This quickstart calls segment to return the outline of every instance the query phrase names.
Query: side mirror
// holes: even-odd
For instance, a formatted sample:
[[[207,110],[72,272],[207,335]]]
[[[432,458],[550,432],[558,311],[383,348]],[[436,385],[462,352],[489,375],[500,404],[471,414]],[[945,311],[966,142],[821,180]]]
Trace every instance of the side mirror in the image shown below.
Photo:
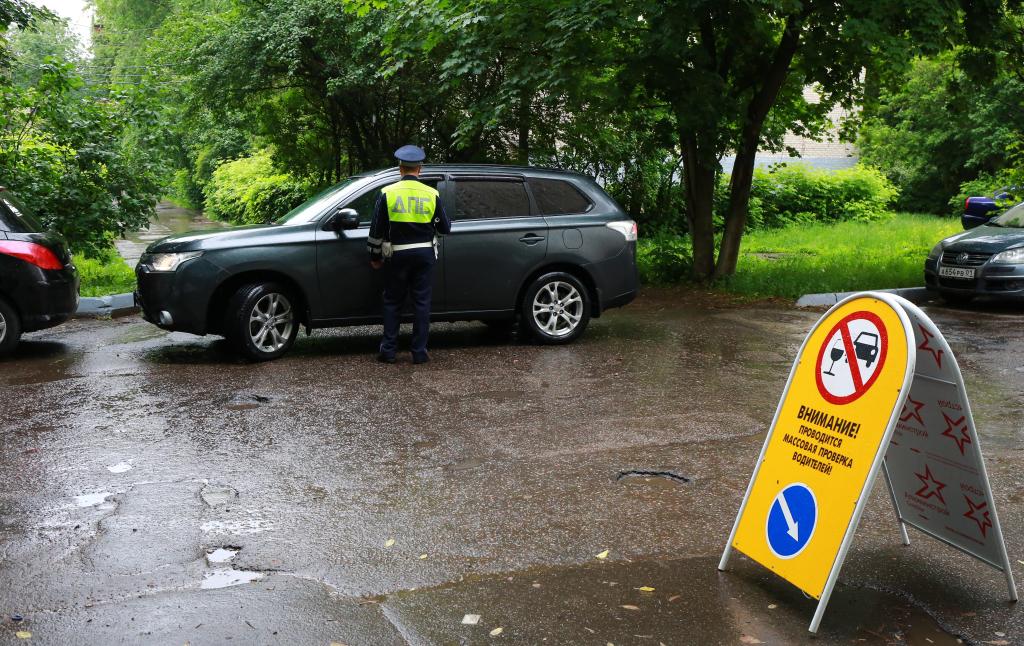
[[[359,214],[355,209],[347,208],[340,208],[330,216],[324,226],[325,230],[331,230],[337,232],[358,228],[359,224]]]

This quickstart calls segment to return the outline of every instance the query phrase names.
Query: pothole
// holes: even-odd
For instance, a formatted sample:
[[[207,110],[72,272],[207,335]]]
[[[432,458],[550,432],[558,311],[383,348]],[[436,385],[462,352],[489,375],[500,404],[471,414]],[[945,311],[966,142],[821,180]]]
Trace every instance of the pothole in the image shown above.
[[[248,393],[238,393],[222,401],[225,408],[229,410],[251,410],[257,408],[263,404],[269,403],[272,399],[271,397],[258,394]]]
[[[616,482],[629,481],[634,480],[648,482],[659,480],[663,480],[678,484],[687,484],[691,482],[690,478],[669,470],[655,470],[634,469],[619,471],[615,477]]]
[[[238,492],[234,488],[224,485],[208,484],[203,487],[200,493],[203,500],[208,506],[213,507],[226,504],[232,501],[238,496]]]
[[[207,572],[200,584],[200,589],[217,589],[249,583],[261,580],[267,575],[261,572],[229,569],[219,569]]]
[[[103,503],[106,499],[112,495],[110,492],[97,492],[99,493],[85,494],[74,497],[75,505],[80,508],[97,506]]]
[[[241,549],[240,547],[232,546],[222,546],[207,552],[206,557],[207,562],[212,566],[230,562],[238,553]]]

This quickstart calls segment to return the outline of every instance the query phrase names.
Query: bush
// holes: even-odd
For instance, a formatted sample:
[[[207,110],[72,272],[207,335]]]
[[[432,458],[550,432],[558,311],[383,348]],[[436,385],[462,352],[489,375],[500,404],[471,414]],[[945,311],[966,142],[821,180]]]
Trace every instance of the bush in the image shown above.
[[[871,221],[884,217],[898,192],[880,171],[862,166],[835,171],[814,169],[801,164],[780,164],[767,169],[756,169],[753,181],[747,229],[778,228],[791,224],[816,222],[831,223],[845,221]],[[727,185],[719,192],[727,198]]]
[[[214,171],[212,179],[205,189],[206,212],[214,218],[240,224],[260,224],[276,219],[307,199],[308,187],[287,174],[275,172],[269,151],[264,150],[245,158],[223,163]]]
[[[1024,169],[1009,169],[992,174],[983,173],[976,179],[965,182],[960,185],[959,192],[948,201],[951,211],[954,215],[959,216],[963,213],[964,202],[968,197],[981,196],[992,197],[996,191],[1008,187],[1024,187]],[[1024,191],[1018,189],[1014,194],[1017,202],[1024,200]],[[1009,206],[1009,203],[1003,206]]]
[[[660,233],[652,236],[640,238],[637,249],[637,262],[640,279],[644,284],[671,284],[686,280],[691,273],[692,263],[691,248],[688,237],[664,233]]]
[[[98,253],[96,258],[87,258],[77,253],[74,257],[74,262],[78,270],[81,281],[80,294],[84,297],[91,297],[130,292],[135,289],[136,281],[134,272],[120,256],[113,250],[107,250]]]
[[[189,209],[198,210],[202,209],[203,205],[203,195],[201,187],[193,180],[192,173],[187,169],[182,168],[175,171],[172,181],[168,197],[176,204],[181,207]]]

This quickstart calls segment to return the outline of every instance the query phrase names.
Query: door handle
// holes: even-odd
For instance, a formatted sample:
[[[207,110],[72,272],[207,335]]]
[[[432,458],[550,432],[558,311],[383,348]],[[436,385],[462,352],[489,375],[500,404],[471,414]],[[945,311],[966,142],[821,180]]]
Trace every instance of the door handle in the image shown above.
[[[533,233],[529,233],[519,239],[519,241],[532,246],[546,239],[545,237],[537,235]]]

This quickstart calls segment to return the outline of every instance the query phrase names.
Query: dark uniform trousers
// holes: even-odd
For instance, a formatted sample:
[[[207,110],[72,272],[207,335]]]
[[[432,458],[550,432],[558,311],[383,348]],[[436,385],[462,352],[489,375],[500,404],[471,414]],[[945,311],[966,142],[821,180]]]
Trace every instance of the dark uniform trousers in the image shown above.
[[[397,351],[397,339],[399,331],[401,312],[407,293],[410,292],[414,310],[413,334],[411,351],[414,357],[421,357],[427,355],[427,348],[432,291],[433,270],[436,261],[434,249],[429,247],[396,251],[385,263],[385,285],[383,297],[383,309],[384,327],[380,353],[386,356],[394,356]]]

